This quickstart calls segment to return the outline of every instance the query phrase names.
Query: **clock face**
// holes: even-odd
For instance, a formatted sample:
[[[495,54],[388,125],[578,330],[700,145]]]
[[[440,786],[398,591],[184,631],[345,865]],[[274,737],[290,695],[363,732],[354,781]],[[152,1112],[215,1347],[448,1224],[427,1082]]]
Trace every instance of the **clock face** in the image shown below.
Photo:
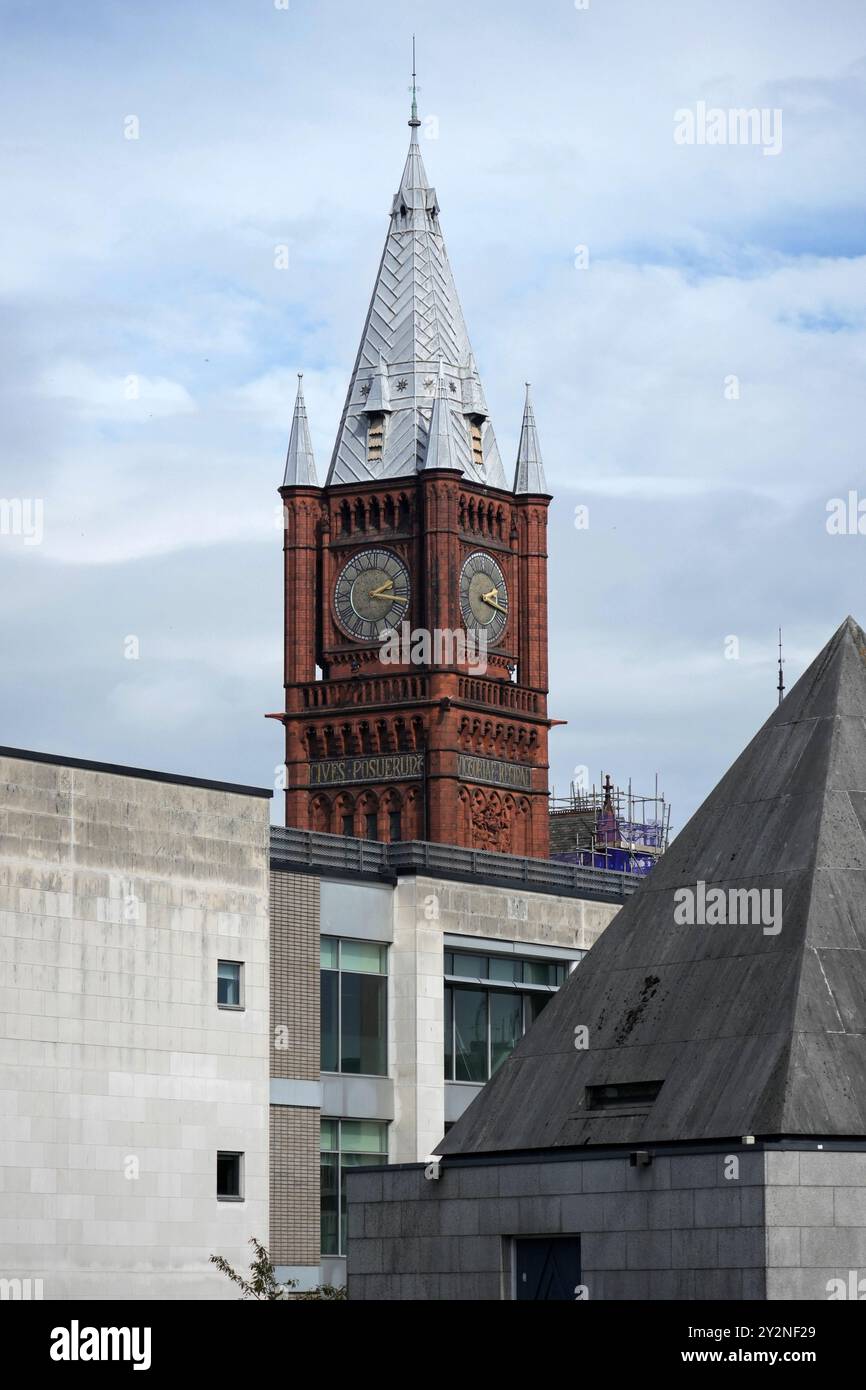
[[[460,602],[463,619],[468,631],[486,631],[488,644],[496,645],[507,627],[509,607],[508,593],[504,574],[496,561],[482,552],[475,552],[467,558],[462,568],[460,582]]]
[[[368,550],[355,555],[343,568],[336,581],[334,600],[336,617],[344,632],[358,641],[377,640],[387,632],[397,628],[409,617],[410,579],[407,567],[396,554],[383,550]]]

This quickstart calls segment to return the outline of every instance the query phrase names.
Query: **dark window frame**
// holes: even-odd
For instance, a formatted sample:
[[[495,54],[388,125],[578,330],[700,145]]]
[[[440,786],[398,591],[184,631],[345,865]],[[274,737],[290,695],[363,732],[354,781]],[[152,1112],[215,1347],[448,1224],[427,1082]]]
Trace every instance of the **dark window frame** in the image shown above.
[[[320,967],[320,992],[324,991],[327,981],[336,978],[336,1072],[325,1065],[323,1056],[326,1036],[324,1029],[320,1029],[320,1069],[323,1074],[338,1076],[365,1076],[380,1078],[389,1076],[389,1022],[388,1017],[389,995],[389,972],[390,960],[388,943],[359,941],[355,938],[328,936],[328,940],[334,942],[337,948],[337,967],[325,966]],[[374,979],[384,981],[382,1008],[383,1018],[382,1051],[382,1070],[374,1072],[357,1072],[343,1069],[343,978],[345,974],[362,979]],[[377,972],[362,972],[344,968],[342,962],[342,948],[344,942],[375,946],[384,956],[384,969]]]
[[[220,1010],[234,1012],[245,1012],[245,962],[220,958],[217,961],[217,1006]],[[225,1003],[220,1000],[219,995],[220,983],[221,983],[219,970],[222,965],[236,966],[238,970],[238,993],[239,1003],[235,1004]]]
[[[322,1116],[320,1124],[326,1122],[336,1127],[336,1149],[320,1147],[320,1174],[324,1157],[335,1161],[336,1179],[335,1203],[337,1216],[336,1231],[337,1251],[326,1250],[325,1234],[323,1229],[324,1213],[320,1205],[320,1254],[326,1258],[345,1258],[347,1242],[344,1226],[345,1171],[347,1167],[382,1166],[388,1163],[390,1135],[389,1121],[365,1119],[362,1123],[378,1126],[384,1140],[384,1148],[378,1152],[364,1151],[343,1147],[342,1127],[344,1123],[353,1123],[353,1121],[331,1116]],[[343,1160],[344,1154],[363,1159],[361,1164],[344,1165]]]
[[[483,955],[480,951],[462,951],[449,946],[444,953],[445,972],[445,1028],[450,1024],[450,1039],[446,1035],[443,1053],[443,1070],[446,1084],[482,1086],[495,1074],[493,1067],[493,1039],[491,995],[521,996],[521,1040],[537,1017],[530,1017],[531,1000],[548,1000],[560,990],[579,960],[555,960],[548,957],[523,957],[519,953]],[[454,997],[460,990],[486,993],[486,1059],[484,1080],[458,1079],[457,1014]],[[525,982],[523,978],[526,964],[541,964],[554,969],[558,983],[544,985]],[[492,960],[513,961],[521,978],[512,980],[495,979],[489,974]],[[455,956],[476,960],[487,973],[478,976],[455,974]],[[510,1054],[506,1054],[498,1063],[497,1071]]]
[[[245,1199],[244,1185],[245,1179],[245,1155],[243,1151],[217,1151],[217,1200],[221,1202],[243,1203]],[[236,1161],[237,1181],[237,1193],[220,1192],[220,1160],[232,1159]]]

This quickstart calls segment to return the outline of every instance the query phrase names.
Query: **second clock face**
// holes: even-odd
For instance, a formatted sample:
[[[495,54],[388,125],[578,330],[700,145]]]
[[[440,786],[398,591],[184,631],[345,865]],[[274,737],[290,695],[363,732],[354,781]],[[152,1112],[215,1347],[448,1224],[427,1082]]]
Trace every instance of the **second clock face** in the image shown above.
[[[344,566],[337,579],[334,598],[336,617],[343,630],[351,637],[359,641],[376,640],[409,618],[410,579],[407,567],[395,553],[383,550],[371,550],[357,554]]]
[[[496,644],[504,632],[508,621],[509,609],[508,591],[504,575],[498,563],[489,556],[477,551],[468,557],[462,568],[460,582],[460,602],[463,619],[469,631],[485,631],[488,643]]]

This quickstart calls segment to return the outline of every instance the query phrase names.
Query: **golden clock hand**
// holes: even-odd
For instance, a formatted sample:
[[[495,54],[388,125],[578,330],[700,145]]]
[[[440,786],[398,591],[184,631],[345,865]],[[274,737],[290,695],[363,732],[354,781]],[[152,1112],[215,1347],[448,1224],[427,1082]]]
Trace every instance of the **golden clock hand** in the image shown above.
[[[486,604],[503,613],[507,614],[508,610],[498,602],[498,589],[492,589],[489,594],[482,596],[482,601]]]
[[[370,592],[370,598],[384,598],[389,596],[388,591],[393,590],[393,581],[389,580],[377,589]]]

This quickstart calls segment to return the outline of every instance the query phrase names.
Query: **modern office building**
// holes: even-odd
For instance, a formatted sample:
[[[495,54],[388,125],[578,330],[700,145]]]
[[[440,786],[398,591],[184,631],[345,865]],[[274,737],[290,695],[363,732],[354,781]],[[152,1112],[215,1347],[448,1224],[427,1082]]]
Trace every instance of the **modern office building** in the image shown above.
[[[346,1249],[346,1172],[355,1166],[423,1162],[505,1059],[615,915],[638,880],[630,876],[421,843],[386,845],[276,828],[271,839],[271,1253],[281,1275],[305,1287],[344,1282]]]

